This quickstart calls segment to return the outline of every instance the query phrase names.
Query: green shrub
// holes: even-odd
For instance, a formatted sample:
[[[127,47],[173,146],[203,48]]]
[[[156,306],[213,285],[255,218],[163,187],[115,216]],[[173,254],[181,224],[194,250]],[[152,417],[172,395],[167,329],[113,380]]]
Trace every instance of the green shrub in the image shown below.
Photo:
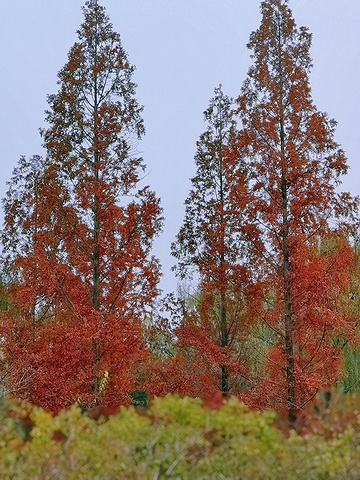
[[[83,413],[76,405],[54,417],[41,409],[16,400],[7,401],[7,409],[0,409],[0,478],[21,480],[72,479],[86,480],[159,479],[199,480],[203,479],[280,480],[360,479],[360,466],[357,461],[360,455],[359,436],[355,425],[329,439],[313,434],[301,437],[294,432],[287,438],[273,426],[276,416],[270,411],[259,413],[251,410],[235,398],[230,398],[220,410],[204,410],[201,400],[168,395],[164,398],[155,399],[146,413],[138,414],[134,406],[121,408],[119,413],[108,418],[103,416],[96,420]]]

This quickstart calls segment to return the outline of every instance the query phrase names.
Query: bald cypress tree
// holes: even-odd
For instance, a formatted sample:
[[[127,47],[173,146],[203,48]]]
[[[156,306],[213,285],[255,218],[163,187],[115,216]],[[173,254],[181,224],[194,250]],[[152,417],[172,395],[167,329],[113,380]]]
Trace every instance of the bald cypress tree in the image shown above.
[[[79,398],[87,407],[103,403],[123,403],[129,401],[128,393],[135,387],[137,364],[146,357],[146,350],[142,340],[141,321],[157,292],[157,283],[160,275],[158,261],[151,256],[152,241],[161,229],[161,209],[158,200],[148,187],[138,187],[145,165],[136,151],[137,141],[145,134],[141,113],[142,109],[135,97],[136,86],[132,79],[134,70],[121,43],[119,34],[114,31],[103,7],[95,0],[89,0],[83,8],[84,20],[78,32],[78,40],[70,50],[67,62],[59,73],[59,92],[48,97],[49,108],[45,115],[48,127],[41,131],[47,155],[42,162],[36,185],[26,181],[22,191],[17,189],[24,177],[23,161],[15,172],[5,204],[6,218],[4,233],[6,252],[12,269],[18,271],[18,280],[13,289],[14,300],[19,312],[6,318],[6,350],[14,365],[13,373],[26,370],[32,386],[22,393],[25,397],[55,410]],[[21,229],[24,248],[20,248],[13,224]],[[23,215],[21,196],[27,199],[27,215]],[[24,369],[16,368],[20,362]]]
[[[351,283],[351,271],[355,269],[354,255],[348,239],[354,229],[356,202],[347,194],[338,194],[337,189],[341,178],[347,171],[346,156],[334,139],[336,122],[315,108],[311,94],[309,75],[312,65],[310,55],[311,35],[306,27],[297,28],[286,0],[268,0],[261,3],[262,20],[259,28],[251,34],[248,46],[252,51],[253,62],[238,100],[240,119],[243,127],[238,134],[236,149],[244,160],[249,174],[247,191],[241,197],[246,204],[247,215],[243,227],[243,237],[256,261],[251,271],[263,285],[265,297],[263,307],[258,313],[260,322],[265,322],[274,334],[274,342],[268,354],[265,379],[254,392],[260,404],[287,411],[289,428],[295,428],[302,409],[312,400],[319,389],[334,382],[339,372],[341,353],[333,343],[334,336],[341,334],[353,337],[355,321],[348,294]]]
[[[191,325],[184,319],[182,330],[179,334],[183,344],[194,345],[199,349],[199,338],[207,338],[212,345],[202,345],[202,349],[213,353],[213,359],[208,361],[209,369],[219,390],[224,394],[239,392],[244,366],[239,349],[239,342],[247,328],[245,310],[246,275],[242,260],[244,253],[244,245],[241,239],[240,229],[242,209],[240,204],[234,209],[230,198],[232,185],[237,182],[246,180],[239,164],[235,170],[233,163],[229,158],[228,148],[236,129],[235,115],[233,101],[222,90],[219,85],[203,115],[208,127],[198,140],[195,161],[197,170],[195,176],[191,179],[192,185],[190,192],[185,202],[185,218],[175,241],[172,246],[172,253],[179,260],[175,270],[181,279],[193,273],[199,282],[199,321],[197,326]]]

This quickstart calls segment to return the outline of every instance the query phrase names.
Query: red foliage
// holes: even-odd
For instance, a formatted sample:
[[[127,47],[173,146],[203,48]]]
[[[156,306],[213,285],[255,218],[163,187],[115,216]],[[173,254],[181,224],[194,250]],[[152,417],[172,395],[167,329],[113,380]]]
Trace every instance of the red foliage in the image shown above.
[[[356,317],[349,293],[351,288],[351,278],[356,269],[353,251],[348,242],[349,235],[354,231],[354,215],[357,205],[348,194],[338,195],[336,191],[340,176],[347,171],[345,154],[334,139],[335,122],[316,110],[311,98],[308,76],[311,66],[309,52],[311,37],[306,28],[297,29],[286,2],[281,0],[269,0],[262,3],[262,21],[259,29],[252,33],[248,47],[253,50],[254,65],[250,69],[238,101],[240,117],[243,127],[238,134],[231,158],[236,171],[239,154],[246,161],[248,190],[234,186],[232,198],[235,203],[247,204],[242,231],[252,256],[256,259],[251,270],[262,287],[264,298],[263,305],[257,311],[258,318],[274,337],[265,366],[263,381],[248,395],[248,400],[259,406],[270,406],[288,411],[289,427],[295,427],[298,413],[312,400],[319,389],[334,382],[338,378],[341,352],[337,349],[334,341],[338,335],[353,340]]]
[[[224,398],[221,392],[217,391],[209,398],[205,399],[203,406],[205,409],[214,410],[220,409],[224,404]]]
[[[232,100],[223,93],[221,87],[215,89],[215,95],[204,115],[208,129],[200,136],[195,157],[197,172],[192,179],[192,188],[185,202],[186,208],[184,222],[172,247],[173,255],[178,259],[177,272],[181,279],[190,276],[194,269],[199,280],[199,293],[195,296],[197,305],[193,308],[188,304],[192,302],[191,296],[183,301],[181,325],[177,331],[179,354],[182,363],[185,356],[189,363],[188,370],[192,370],[197,394],[203,396],[220,389],[224,395],[230,393],[238,393],[246,370],[239,346],[251,321],[244,301],[250,283],[247,270],[242,264],[244,248],[240,233],[243,204],[239,202],[234,209],[230,194],[235,180],[240,182],[244,176],[238,175],[235,179],[234,172],[225,153],[235,130],[234,110],[232,106]],[[194,389],[193,385],[186,393],[190,394]]]
[[[159,268],[158,261],[150,256],[152,241],[161,228],[161,211],[158,200],[148,187],[138,190],[139,172],[144,166],[141,159],[132,154],[131,144],[144,133],[140,107],[134,97],[135,85],[131,80],[133,69],[102,7],[96,2],[87,2],[84,11],[85,21],[78,32],[79,40],[69,52],[69,61],[59,73],[59,92],[49,96],[48,129],[42,132],[47,158],[34,157],[28,161],[22,158],[14,172],[5,204],[5,227],[3,239],[8,271],[12,284],[13,310],[3,317],[4,350],[11,370],[11,384],[22,397],[55,411],[80,399],[85,406],[116,405],[130,402],[128,394],[136,387],[138,368],[147,356],[142,336],[141,322],[157,291]]]

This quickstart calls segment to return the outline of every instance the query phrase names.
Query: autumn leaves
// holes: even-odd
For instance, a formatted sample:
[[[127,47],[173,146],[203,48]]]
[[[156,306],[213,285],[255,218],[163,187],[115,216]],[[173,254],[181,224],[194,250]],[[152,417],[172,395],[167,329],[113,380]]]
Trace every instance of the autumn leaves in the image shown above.
[[[143,319],[150,316],[160,273],[158,261],[151,256],[152,239],[161,231],[162,213],[159,201],[147,186],[139,191],[138,184],[144,161],[133,154],[132,143],[143,135],[144,128],[132,78],[133,69],[101,5],[87,1],[78,41],[70,50],[68,63],[59,73],[59,93],[49,96],[48,127],[42,132],[47,158],[21,159],[12,179],[5,205],[3,244],[6,272],[13,307],[2,315],[3,347],[11,373],[9,387],[16,384],[24,397],[56,410],[81,398],[84,405],[127,403],[130,391],[145,387],[154,395],[169,391],[204,396],[216,391],[243,396],[252,405],[273,407],[287,412],[289,427],[295,427],[299,414],[321,388],[336,381],[342,356],[335,340],[339,335],[353,340],[357,314],[353,300],[358,268],[350,239],[355,230],[357,203],[348,195],[339,195],[336,188],[347,167],[344,153],[334,139],[335,122],[316,110],[312,100],[309,82],[311,36],[306,28],[297,28],[286,0],[263,1],[261,25],[250,37],[253,64],[235,103],[218,87],[204,114],[207,128],[198,141],[195,159],[197,169],[186,204],[185,219],[172,248],[179,278],[184,278],[194,269],[199,280],[194,302],[189,298],[177,300],[182,319],[172,340],[173,354],[156,359],[143,338]]]

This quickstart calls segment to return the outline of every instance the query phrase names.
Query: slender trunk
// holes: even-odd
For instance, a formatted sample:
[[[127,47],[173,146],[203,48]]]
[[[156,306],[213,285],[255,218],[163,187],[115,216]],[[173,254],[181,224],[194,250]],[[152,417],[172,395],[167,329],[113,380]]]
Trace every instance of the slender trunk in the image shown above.
[[[100,304],[100,255],[99,232],[99,206],[97,202],[97,196],[95,194],[94,218],[94,222],[93,239],[94,243],[93,258],[93,282],[92,303],[93,307],[97,310],[99,310]],[[96,176],[98,176],[98,172],[96,169]],[[97,166],[95,162],[95,170]]]
[[[220,298],[220,329],[221,347],[226,347],[228,344],[228,333],[226,313],[225,295],[222,291]],[[227,395],[229,391],[229,375],[227,367],[223,364],[221,367],[221,387],[223,396]]]
[[[296,383],[294,353],[293,328],[292,296],[291,292],[290,265],[289,234],[288,201],[289,203],[288,190],[288,185],[285,165],[283,165],[281,175],[282,218],[282,254],[283,260],[282,269],[282,273],[284,301],[283,311],[285,328],[285,336],[284,340],[286,363],[287,406],[288,425],[289,429],[295,429],[296,427],[298,412],[296,405]],[[280,92],[279,106],[280,110],[280,145],[282,158],[283,162],[286,156],[284,121],[285,113],[284,102],[283,81],[285,74],[283,69],[282,52],[281,25],[281,18],[278,16],[278,35],[279,57],[279,70]]]
[[[288,202],[287,182],[283,166],[281,182],[282,206],[282,218],[283,222],[282,237],[282,243],[283,263],[282,268],[284,300],[284,309],[285,337],[284,341],[285,345],[286,367],[287,399],[288,423],[289,429],[294,429],[296,425],[297,417],[296,401],[295,382],[295,367],[294,356],[292,306],[292,302],[290,272],[290,254],[288,241],[289,237]],[[284,133],[283,120],[281,120],[280,128],[281,148],[281,152],[284,159],[285,154],[285,137]]]
[[[285,339],[286,372],[287,392],[288,425],[290,429],[294,429],[296,425],[297,415],[295,385],[295,368],[294,355],[293,332],[292,310],[291,283],[289,277],[289,269],[290,265],[288,243],[286,236],[284,234],[283,245],[283,278],[284,300]],[[284,223],[284,231],[288,230],[288,224]]]
[[[99,225],[99,207],[97,197],[95,193],[94,199],[95,203],[93,211],[94,216],[93,218],[94,222],[93,239],[94,243],[93,256],[93,281],[92,304],[95,310],[99,311],[100,307],[100,256],[99,233],[100,228]],[[100,354],[99,338],[92,338],[92,384],[91,386],[93,394],[93,404],[98,406],[99,400],[99,393],[100,381],[101,379],[99,374]],[[95,171],[95,179],[98,180],[98,166],[99,162],[96,154],[94,163]]]
[[[95,193],[94,220],[93,238],[94,242],[93,259],[93,281],[92,304],[95,310],[99,311],[100,305],[100,270],[99,266],[100,262],[99,228],[99,207],[97,197]],[[100,347],[98,338],[92,338],[92,379],[93,405],[99,405],[99,392],[101,379],[99,370],[100,358]],[[95,157],[95,177],[98,181],[98,165],[97,154]]]
[[[94,84],[94,158],[94,164],[93,162],[95,183],[93,216],[93,246],[92,260],[93,268],[93,280],[92,303],[95,310],[99,311],[100,307],[100,239],[99,200],[97,191],[99,179],[100,155],[98,151],[98,91],[97,78],[95,75]],[[92,382],[91,387],[93,394],[93,398],[92,405],[99,405],[99,394],[101,378],[99,370],[99,366],[101,357],[99,339],[94,337],[91,342],[92,350],[92,363],[91,368]],[[95,45],[95,63],[97,54],[97,45]]]
[[[220,208],[221,241],[220,264],[220,270],[222,278],[224,274],[225,256],[225,247],[223,227],[224,223],[224,196],[223,173],[223,159],[222,155],[223,141],[222,123],[220,120],[219,135],[219,186]],[[224,348],[228,346],[228,332],[226,306],[226,297],[223,283],[221,284],[220,303],[220,310],[219,314],[220,324],[220,337],[221,347]],[[226,365],[221,365],[221,388],[223,396],[227,396],[229,389],[229,373]]]
[[[99,405],[99,400],[100,386],[101,378],[99,374],[100,352],[99,339],[93,338],[91,342],[92,352],[92,357],[91,373],[92,379],[91,388],[93,396],[91,406]]]

